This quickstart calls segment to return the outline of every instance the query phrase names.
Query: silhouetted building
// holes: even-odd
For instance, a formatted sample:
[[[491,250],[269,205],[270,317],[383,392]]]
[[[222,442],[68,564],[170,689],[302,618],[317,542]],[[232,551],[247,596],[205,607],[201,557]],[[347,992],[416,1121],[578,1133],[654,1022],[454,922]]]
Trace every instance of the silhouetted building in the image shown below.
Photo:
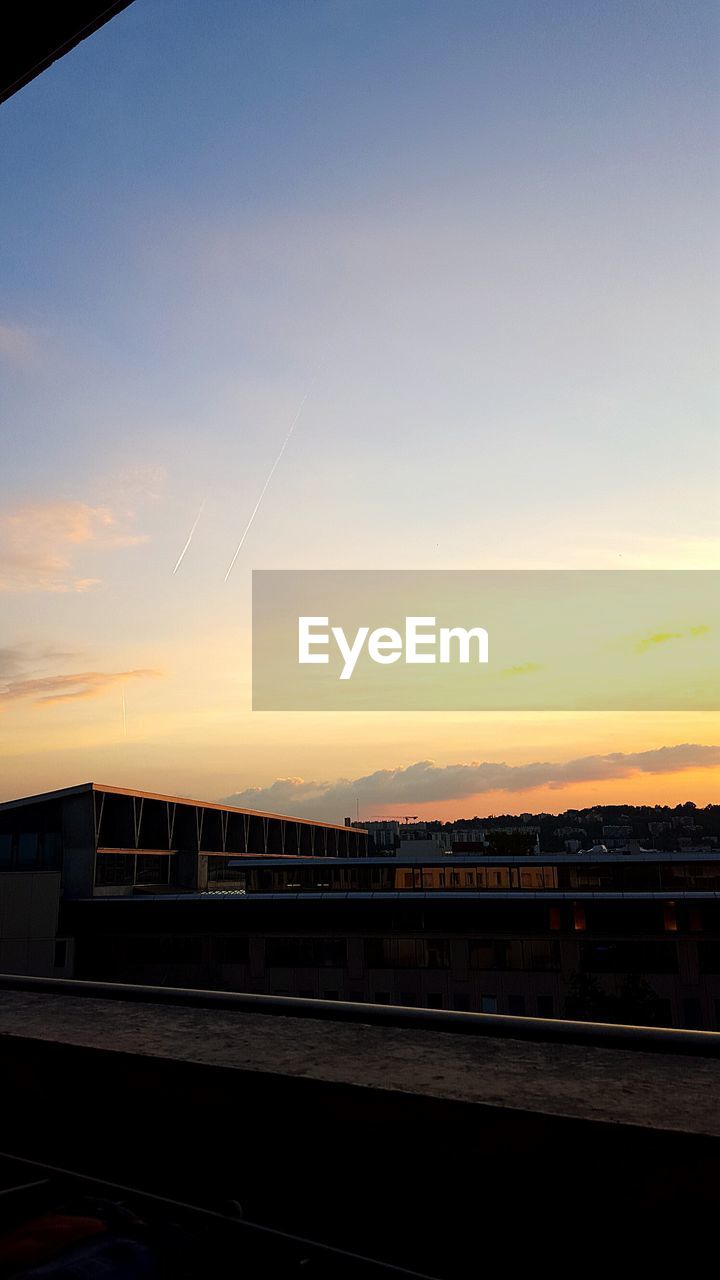
[[[720,856],[713,847],[697,852],[525,854],[467,850],[460,855],[439,850],[435,857],[363,856],[367,837],[359,828],[311,822],[123,790],[86,786],[0,806],[0,864],[17,874],[54,875],[60,916],[52,958],[74,957],[74,976],[513,1014],[578,1017],[713,1029],[720,1025]],[[28,962],[19,948],[0,967],[22,971]],[[23,911],[15,908],[13,927],[17,932]]]

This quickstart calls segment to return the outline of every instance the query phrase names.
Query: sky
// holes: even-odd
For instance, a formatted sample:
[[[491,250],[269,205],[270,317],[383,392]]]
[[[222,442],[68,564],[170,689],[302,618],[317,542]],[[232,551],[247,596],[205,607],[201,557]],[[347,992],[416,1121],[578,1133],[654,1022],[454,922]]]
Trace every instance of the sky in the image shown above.
[[[267,713],[251,711],[250,579],[252,569],[720,568],[718,388],[718,8],[705,0],[287,0],[140,0],[0,107],[2,269],[0,281],[0,800],[88,780],[342,819],[354,796],[362,817],[412,810],[441,817],[610,803],[720,802],[719,713]],[[286,445],[232,570],[231,560],[284,441]]]

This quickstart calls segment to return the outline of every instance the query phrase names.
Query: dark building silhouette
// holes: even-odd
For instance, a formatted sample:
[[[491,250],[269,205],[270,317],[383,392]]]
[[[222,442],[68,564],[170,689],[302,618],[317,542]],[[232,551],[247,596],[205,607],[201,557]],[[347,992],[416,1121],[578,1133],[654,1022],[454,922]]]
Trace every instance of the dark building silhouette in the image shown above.
[[[453,852],[424,859],[366,856],[367,838],[361,829],[89,784],[0,805],[0,970],[211,988],[543,1017],[563,1016],[712,1029],[720,1025],[720,853],[704,852],[514,856]]]

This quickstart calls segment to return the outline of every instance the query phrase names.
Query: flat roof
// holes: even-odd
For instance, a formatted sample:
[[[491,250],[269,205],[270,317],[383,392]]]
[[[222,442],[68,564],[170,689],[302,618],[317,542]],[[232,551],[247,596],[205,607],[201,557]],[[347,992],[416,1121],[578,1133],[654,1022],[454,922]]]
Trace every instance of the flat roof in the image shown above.
[[[59,799],[86,792],[97,792],[123,795],[140,799],[146,799],[207,809],[315,826],[336,830],[356,832],[361,835],[367,835],[367,831],[363,828],[296,816],[256,810],[222,803],[156,793],[92,782],[88,782],[69,787],[18,798],[0,803],[0,812],[17,807]]]

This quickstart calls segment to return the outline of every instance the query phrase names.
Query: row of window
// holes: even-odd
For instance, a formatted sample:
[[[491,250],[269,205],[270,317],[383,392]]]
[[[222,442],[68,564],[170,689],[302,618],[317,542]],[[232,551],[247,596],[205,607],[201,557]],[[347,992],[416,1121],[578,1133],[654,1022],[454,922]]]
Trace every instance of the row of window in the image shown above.
[[[580,966],[584,972],[605,973],[676,973],[678,969],[677,944],[669,942],[608,940],[581,943]],[[556,940],[499,940],[469,939],[468,944],[468,961],[471,969],[489,971],[559,971],[561,967],[560,947]],[[364,939],[365,965],[370,969],[451,969],[450,939],[411,939],[378,937]],[[345,968],[347,964],[347,944],[345,939],[312,938],[269,938],[266,942],[266,966],[271,967]],[[703,972],[720,972],[720,944],[700,944],[700,967]]]
[[[0,833],[0,870],[57,870],[62,866],[62,842],[59,834],[52,832],[17,832],[15,833]]]
[[[139,854],[102,854],[97,856],[95,880],[96,885],[101,887],[165,884],[169,883],[172,857],[168,855]]]
[[[475,1003],[467,993],[455,993],[448,1004],[443,992],[426,993],[424,1007],[435,1009],[451,1008],[456,1011],[491,1013],[504,1012],[519,1017],[531,1012],[541,1017],[555,1017],[555,999],[550,993],[536,995],[534,1012],[522,994],[508,994],[501,1011],[498,996],[494,994],[482,994]],[[319,994],[320,998],[328,1000],[347,999],[351,1001],[386,1005],[395,1004],[406,1007],[418,1007],[421,1002],[416,992],[401,992],[394,998],[389,991],[376,991],[369,993],[353,989],[346,998],[336,989],[323,989]],[[293,993],[287,988],[274,988],[271,994],[282,996],[296,995],[302,999],[318,998],[317,993],[310,989],[301,989]]]
[[[248,965],[250,939],[244,935],[215,936],[167,934],[111,936],[94,939],[91,945],[98,956],[103,952],[134,964],[201,964],[204,956],[219,964]],[[674,974],[678,972],[678,952],[675,942],[607,939],[580,942],[580,971],[599,974]],[[562,959],[559,943],[553,939],[494,940],[467,939],[469,970],[491,972],[560,972]],[[425,938],[371,937],[363,939],[365,967],[370,970],[450,970],[452,966],[450,939]],[[265,941],[265,963],[268,968],[303,969],[346,969],[349,963],[347,938],[303,937],[268,937]],[[699,972],[704,975],[720,974],[720,942],[698,943]]]
[[[599,890],[626,889],[645,890],[720,889],[720,864],[607,866],[584,869],[539,866],[531,868],[473,867],[465,869],[429,867],[402,869],[370,867],[334,868],[301,868],[279,871],[245,870],[242,860],[236,857],[208,858],[208,884],[240,884],[250,892],[314,891],[411,890],[549,890],[556,889]],[[97,856],[95,883],[99,886],[125,886],[168,883],[171,859],[155,855],[108,853]],[[0,836],[0,867],[60,866],[60,837],[46,834],[41,840],[36,833]],[[668,919],[657,927],[671,931],[678,926]],[[584,928],[577,920],[574,927]]]
[[[362,859],[350,867],[323,866],[321,859],[314,866],[251,868],[246,871],[248,892],[314,891],[321,887],[330,891],[430,891],[445,890],[504,891],[508,890],[553,891],[645,891],[674,893],[683,890],[720,890],[720,860],[694,863],[668,863],[636,861],[629,858],[625,863],[608,862],[585,865],[547,865],[540,862],[530,866],[488,866],[473,861],[464,866],[445,866],[425,863],[410,867],[366,865]],[[215,858],[208,872],[216,879],[237,875],[237,858]]]
[[[476,1000],[467,993],[455,993],[448,1002],[443,992],[433,992],[424,996],[424,1007],[431,1009],[449,1008],[456,1011],[478,1012],[490,1014],[499,1013],[515,1016],[534,1016],[549,1018],[565,1016],[562,1008],[558,1008],[553,994],[539,994],[533,999],[519,993],[509,993],[502,999],[495,994],[482,994]],[[322,999],[333,1000],[345,998],[354,1001],[388,1005],[392,1003],[407,1007],[419,1007],[423,1000],[414,992],[400,992],[397,997],[386,991],[375,991],[368,993],[358,990],[351,991],[346,998],[337,990],[324,989],[319,994]],[[703,1003],[698,997],[687,997],[680,1000],[678,1025],[685,1029],[707,1029]],[[672,1003],[668,998],[655,998],[655,1025],[673,1026]],[[274,988],[272,994],[285,996],[292,995],[309,999],[316,998],[318,993],[308,989],[291,992],[285,988]],[[714,1030],[720,1030],[720,998],[713,1002]]]
[[[322,825],[226,811],[174,801],[170,802],[104,792],[96,794],[96,817],[98,821],[98,841],[101,846],[131,847],[135,841],[149,848],[162,848],[172,840],[172,846],[190,850],[198,848],[220,854],[225,849],[239,853],[312,856],[316,855],[353,856],[356,851],[366,852],[367,838],[352,828],[329,828]]]

